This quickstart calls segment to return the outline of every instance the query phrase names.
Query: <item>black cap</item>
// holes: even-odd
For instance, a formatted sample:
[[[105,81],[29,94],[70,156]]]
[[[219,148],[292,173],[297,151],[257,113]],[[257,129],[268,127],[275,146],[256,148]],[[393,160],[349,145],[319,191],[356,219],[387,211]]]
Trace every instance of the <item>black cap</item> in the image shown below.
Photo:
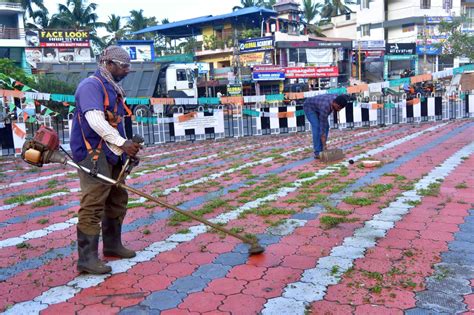
[[[348,103],[347,96],[345,95],[341,95],[337,96],[334,100],[335,104],[336,103],[342,108],[346,107],[347,103]]]

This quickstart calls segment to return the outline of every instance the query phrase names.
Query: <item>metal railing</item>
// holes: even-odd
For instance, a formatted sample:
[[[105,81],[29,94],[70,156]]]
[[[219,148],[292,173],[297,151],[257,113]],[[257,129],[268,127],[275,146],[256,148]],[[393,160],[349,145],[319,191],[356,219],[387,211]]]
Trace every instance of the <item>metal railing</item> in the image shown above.
[[[25,33],[24,29],[16,28],[8,28],[0,26],[0,39],[25,39]]]

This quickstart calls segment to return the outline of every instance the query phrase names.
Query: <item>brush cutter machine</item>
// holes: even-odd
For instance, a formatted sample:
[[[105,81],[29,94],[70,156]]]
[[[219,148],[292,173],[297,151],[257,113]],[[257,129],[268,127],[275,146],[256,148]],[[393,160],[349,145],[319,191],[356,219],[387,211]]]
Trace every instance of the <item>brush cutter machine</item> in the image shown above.
[[[183,210],[173,205],[169,204],[154,197],[124,184],[124,180],[134,166],[138,165],[138,158],[127,159],[117,180],[112,179],[102,175],[100,173],[96,174],[91,170],[75,163],[72,160],[65,150],[61,148],[64,152],[60,152],[59,138],[55,130],[44,126],[41,126],[33,138],[26,141],[23,147],[21,156],[24,161],[35,166],[41,167],[45,164],[54,163],[58,163],[71,166],[112,185],[116,185],[158,204],[159,205],[172,210],[228,235],[232,236],[250,245],[249,252],[250,255],[259,254],[264,252],[264,248],[255,240],[240,235],[222,227],[192,213]],[[138,143],[143,143],[143,138],[135,136],[132,140]]]

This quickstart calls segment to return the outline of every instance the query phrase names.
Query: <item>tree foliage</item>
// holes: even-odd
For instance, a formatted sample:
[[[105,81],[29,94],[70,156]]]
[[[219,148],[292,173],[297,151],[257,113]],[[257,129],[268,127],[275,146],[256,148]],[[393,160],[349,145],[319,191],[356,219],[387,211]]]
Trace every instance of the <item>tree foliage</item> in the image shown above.
[[[315,19],[317,15],[319,15],[321,10],[323,6],[321,3],[313,1],[314,0],[303,0],[303,9],[302,7],[304,21],[309,24],[313,20]]]
[[[333,17],[349,13],[353,12],[352,11],[346,4],[351,4],[354,2],[351,0],[324,0],[324,4],[321,11],[321,18],[329,20]]]
[[[470,19],[464,16],[450,22],[442,21],[439,25],[439,31],[441,35],[445,35],[447,38],[442,43],[435,46],[443,48],[443,53],[455,56],[468,57],[466,58],[474,59],[474,36],[467,32],[463,32],[463,25],[470,22]]]
[[[19,81],[24,84],[28,85],[32,83],[33,81],[32,77],[28,76],[24,71],[24,70],[16,66],[14,62],[11,60],[7,58],[0,58],[0,74],[3,74],[16,80]]]

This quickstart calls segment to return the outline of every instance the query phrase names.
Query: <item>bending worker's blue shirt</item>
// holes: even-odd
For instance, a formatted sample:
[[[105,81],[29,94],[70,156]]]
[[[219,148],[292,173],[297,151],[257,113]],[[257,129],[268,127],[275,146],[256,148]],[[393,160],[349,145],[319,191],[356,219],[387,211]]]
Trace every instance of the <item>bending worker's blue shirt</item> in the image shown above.
[[[337,96],[336,94],[326,94],[322,95],[319,95],[312,97],[306,99],[304,103],[304,108],[305,112],[312,111],[318,113],[319,125],[320,132],[322,133],[329,129],[329,124],[328,119],[329,115],[333,112],[331,104]]]

